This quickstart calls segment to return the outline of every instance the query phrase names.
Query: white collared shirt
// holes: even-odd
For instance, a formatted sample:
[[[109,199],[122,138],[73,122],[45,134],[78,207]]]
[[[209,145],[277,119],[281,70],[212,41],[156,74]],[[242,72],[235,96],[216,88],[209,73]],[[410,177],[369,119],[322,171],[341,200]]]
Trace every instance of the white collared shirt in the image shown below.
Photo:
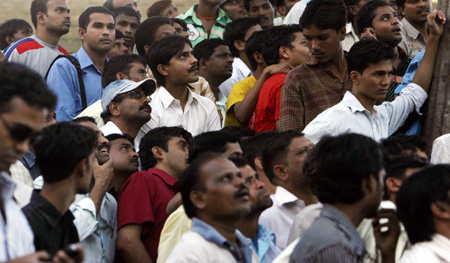
[[[273,205],[264,211],[261,215],[259,219],[259,223],[270,230],[275,233],[276,239],[276,246],[282,250],[287,247],[288,243],[288,238],[290,233],[290,229],[296,215],[305,207],[305,203],[294,195],[282,187],[278,186],[276,189],[276,193],[270,196],[273,202]]]
[[[236,83],[241,81],[253,74],[252,73],[250,69],[239,57],[235,57],[232,65],[233,69],[232,76],[228,79],[224,81],[220,86],[219,84],[219,88],[222,92],[227,98],[232,88]]]
[[[79,237],[84,249],[84,262],[112,263],[114,260],[117,235],[117,203],[113,196],[108,193],[107,192],[103,198],[100,211],[98,217],[96,214],[96,207],[92,200],[86,195],[76,195],[75,202],[69,207],[75,218],[74,223],[78,231]]]
[[[150,121],[143,125],[137,137],[138,138],[144,135],[149,131],[154,128],[165,126],[181,126],[188,131],[194,136],[204,132],[213,131],[221,129],[220,119],[215,103],[204,97],[200,96],[189,90],[188,91],[188,99],[184,109],[181,106],[180,101],[176,99],[163,87],[159,87],[151,96],[152,99],[150,105],[152,109]]]
[[[405,87],[397,98],[391,102],[386,102],[373,108],[373,113],[369,112],[351,92],[347,91],[342,101],[336,105],[326,110],[320,114],[312,121],[307,125],[303,132],[308,139],[315,144],[325,135],[334,136],[346,133],[355,133],[365,135],[379,142],[382,139],[388,138],[403,124],[411,112],[415,109],[420,114],[419,110],[429,95],[421,87],[414,83],[410,83]]]
[[[111,121],[108,121],[104,126],[100,128],[100,129],[105,137],[112,134],[118,134],[123,135],[123,133],[115,123]],[[138,151],[139,147],[139,144],[142,137],[139,133],[134,140],[134,146],[136,151]]]
[[[422,262],[431,263],[435,263],[450,262],[450,239],[442,235],[438,234],[434,234],[431,241],[421,242],[414,244],[411,249],[406,251],[403,257],[401,258],[400,263],[424,263]]]
[[[302,0],[302,1],[297,2],[291,9],[286,16],[283,23],[286,25],[293,24],[299,24],[300,17],[301,17],[307,5],[310,1],[306,0]]]
[[[354,43],[358,42],[359,40],[359,39],[354,30],[352,23],[347,23],[346,26],[346,33],[345,38],[342,42],[342,46],[343,50],[348,52],[350,50]]]
[[[32,230],[26,218],[16,203],[13,199],[13,195],[16,187],[10,176],[4,172],[0,172],[0,190],[1,200],[3,203],[3,207],[5,214],[3,218],[0,214],[0,262],[7,261],[30,254],[35,252],[34,237]],[[5,223],[4,217],[7,218]]]

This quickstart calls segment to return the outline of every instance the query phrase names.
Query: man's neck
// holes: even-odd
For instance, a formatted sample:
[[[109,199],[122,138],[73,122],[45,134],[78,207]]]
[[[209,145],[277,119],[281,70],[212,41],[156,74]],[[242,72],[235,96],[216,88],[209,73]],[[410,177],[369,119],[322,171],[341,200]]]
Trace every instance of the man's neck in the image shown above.
[[[341,48],[337,55],[333,59],[326,63],[325,63],[327,67],[328,67],[335,77],[337,77],[341,83],[343,82],[347,74],[347,61],[345,57],[344,53],[341,46]]]
[[[305,206],[318,203],[318,201],[317,197],[313,194],[308,185],[308,187],[301,188],[295,189],[293,193],[298,199],[303,201],[305,204]]]
[[[365,97],[360,95],[360,94],[353,92],[356,88],[352,88],[352,93],[358,100],[365,109],[372,113],[375,105],[376,105],[376,101],[374,100],[368,99]],[[356,85],[354,84],[353,84],[354,86]]]
[[[112,177],[109,189],[115,189],[113,190],[117,193],[119,193],[121,188],[129,177],[130,177],[131,173],[122,173],[114,171],[114,173]]]
[[[237,227],[236,228],[237,222],[233,223],[221,221],[213,220],[208,217],[209,216],[202,217],[204,216],[199,216],[200,219],[218,231],[230,244],[234,245],[238,245],[236,236],[235,232]]]
[[[106,54],[104,53],[99,53],[92,50],[87,47],[87,44],[83,43],[83,47],[86,52],[92,61],[93,63],[100,72],[103,73],[103,71],[106,61]]]
[[[258,222],[261,212],[253,214],[251,214],[245,217],[242,221],[238,223],[237,227],[240,232],[245,236],[248,238],[252,239],[257,237],[258,227]]]
[[[60,38],[61,36],[53,34],[44,29],[39,28],[41,29],[37,30],[35,36],[39,39],[48,44],[53,46],[57,46]]]
[[[165,88],[175,99],[179,100],[182,108],[184,111],[184,106],[186,105],[188,98],[188,92],[189,92],[188,88],[186,84],[176,84],[168,82],[166,78]]]
[[[156,165],[152,168],[159,169],[165,172],[177,180],[178,180],[179,176],[181,175],[177,173],[162,163],[158,161]]]
[[[240,51],[242,52],[239,52],[239,58],[244,62],[246,66],[250,69],[251,67],[250,63],[244,51]]]
[[[221,83],[225,81],[223,79],[212,76],[211,76],[205,72],[201,72],[199,75],[203,77],[208,83],[210,87],[213,92],[214,96],[217,102],[219,99],[219,87]]]
[[[253,76],[256,77],[254,78],[258,80],[261,75],[266,67],[264,66],[262,65],[264,64],[258,64],[257,68],[254,72],[253,70]]]
[[[126,122],[123,118],[117,117],[111,117],[110,120],[111,121],[118,127],[123,134],[126,134],[130,136],[134,139],[135,139],[140,129],[145,123],[137,123],[132,121],[130,122]]]
[[[428,27],[427,22],[414,22],[405,17],[406,20],[417,30],[418,30],[421,35],[426,39],[423,40],[426,40],[428,36]]]
[[[197,14],[204,17],[213,17],[217,15],[218,15],[218,11],[219,7],[218,5],[210,4],[203,0],[200,0],[198,5],[195,11],[196,11]]]
[[[40,195],[50,202],[61,214],[65,214],[69,208],[72,203],[74,202],[76,193],[73,188],[69,180],[71,179],[67,179],[59,182],[49,183],[44,183],[42,190],[40,191]]]
[[[353,225],[354,225],[356,229],[365,217],[365,215],[363,215],[363,211],[359,208],[358,204],[345,204],[339,203],[337,204],[332,205],[339,210],[351,221]]]

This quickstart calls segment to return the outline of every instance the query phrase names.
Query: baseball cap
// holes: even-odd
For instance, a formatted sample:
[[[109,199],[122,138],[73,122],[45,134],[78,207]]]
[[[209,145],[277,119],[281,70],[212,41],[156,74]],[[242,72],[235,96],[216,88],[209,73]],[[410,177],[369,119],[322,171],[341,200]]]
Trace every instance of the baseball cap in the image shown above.
[[[143,88],[145,96],[149,96],[154,92],[156,88],[156,84],[155,80],[151,79],[146,79],[139,82],[135,82],[130,80],[124,80],[118,80],[111,83],[103,89],[103,94],[101,99],[101,103],[103,111],[107,110],[108,106],[111,102],[117,95],[125,93],[133,90],[139,87]]]

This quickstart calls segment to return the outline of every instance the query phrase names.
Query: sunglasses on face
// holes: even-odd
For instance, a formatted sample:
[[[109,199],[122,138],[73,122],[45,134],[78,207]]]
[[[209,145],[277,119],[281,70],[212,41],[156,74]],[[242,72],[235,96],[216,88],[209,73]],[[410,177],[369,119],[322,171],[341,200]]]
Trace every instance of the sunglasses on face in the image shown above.
[[[144,93],[136,90],[134,90],[124,93],[123,93],[118,96],[120,96],[124,98],[125,97],[129,97],[135,99],[141,99],[146,96],[145,95]]]
[[[0,119],[8,130],[11,138],[17,142],[21,142],[26,140],[37,135],[37,132],[36,132],[30,127],[26,125],[18,123],[14,123],[14,124],[7,121],[1,116],[0,115]]]

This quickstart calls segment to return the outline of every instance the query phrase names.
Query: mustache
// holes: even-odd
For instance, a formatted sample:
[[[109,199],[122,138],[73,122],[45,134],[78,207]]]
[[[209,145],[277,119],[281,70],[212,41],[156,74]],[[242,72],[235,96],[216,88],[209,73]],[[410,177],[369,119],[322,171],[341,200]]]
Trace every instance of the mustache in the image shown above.
[[[189,68],[188,72],[190,73],[191,72],[197,71],[198,69],[198,65],[196,64],[194,65],[190,68]]]
[[[427,7],[419,7],[417,11],[415,12],[418,14],[422,12],[423,11],[431,12],[429,11],[431,10]]]
[[[243,184],[242,183],[239,187],[238,191],[236,192],[234,196],[235,198],[239,198],[241,195],[246,194],[248,195],[249,193],[249,191],[247,187]]]
[[[146,103],[139,107],[139,110],[142,110],[147,109],[151,111],[152,110],[150,106]]]

